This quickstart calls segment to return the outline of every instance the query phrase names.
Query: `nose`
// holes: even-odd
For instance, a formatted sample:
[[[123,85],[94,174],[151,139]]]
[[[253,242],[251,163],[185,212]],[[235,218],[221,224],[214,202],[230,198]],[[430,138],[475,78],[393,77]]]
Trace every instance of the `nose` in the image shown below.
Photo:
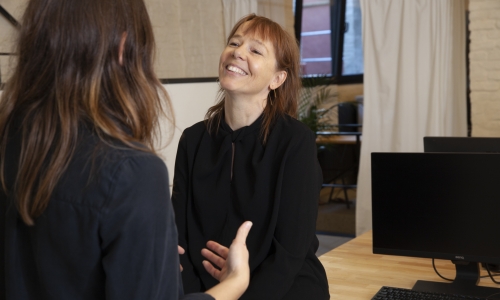
[[[234,58],[239,59],[244,59],[244,57],[243,50],[241,46],[237,47],[236,46],[233,50],[233,54],[232,54]]]

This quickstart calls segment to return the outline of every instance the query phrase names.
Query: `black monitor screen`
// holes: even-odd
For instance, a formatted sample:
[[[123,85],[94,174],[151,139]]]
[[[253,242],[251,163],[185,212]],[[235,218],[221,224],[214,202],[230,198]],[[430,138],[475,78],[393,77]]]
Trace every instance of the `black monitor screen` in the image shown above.
[[[500,263],[500,240],[498,233],[500,226],[500,155],[479,153],[372,153],[372,203],[373,225],[373,253],[494,263]]]
[[[500,138],[488,137],[424,137],[424,152],[475,152],[496,153],[500,153]]]

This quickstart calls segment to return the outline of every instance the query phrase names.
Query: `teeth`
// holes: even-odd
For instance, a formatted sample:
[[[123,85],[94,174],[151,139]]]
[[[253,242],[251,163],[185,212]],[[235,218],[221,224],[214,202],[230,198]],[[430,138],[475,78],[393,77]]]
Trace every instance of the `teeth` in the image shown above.
[[[230,71],[243,75],[247,75],[244,71],[239,68],[230,65],[226,68]]]

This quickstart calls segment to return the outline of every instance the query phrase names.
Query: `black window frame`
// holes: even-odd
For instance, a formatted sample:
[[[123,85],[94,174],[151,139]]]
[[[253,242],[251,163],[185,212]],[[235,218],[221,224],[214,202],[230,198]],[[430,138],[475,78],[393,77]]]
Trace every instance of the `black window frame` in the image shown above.
[[[346,28],[345,18],[346,8],[346,0],[330,0],[330,16],[332,63],[332,76],[331,74],[332,83],[337,84],[350,84],[363,83],[364,74],[342,75],[342,64],[344,40],[344,35]],[[302,18],[303,0],[295,0],[295,22],[294,26],[296,38],[299,44],[301,43],[302,23]]]

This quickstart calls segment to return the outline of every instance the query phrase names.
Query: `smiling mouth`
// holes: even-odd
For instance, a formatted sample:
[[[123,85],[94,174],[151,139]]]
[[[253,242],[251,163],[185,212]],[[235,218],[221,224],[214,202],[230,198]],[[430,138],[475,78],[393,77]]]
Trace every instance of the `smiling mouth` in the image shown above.
[[[229,65],[225,68],[228,70],[235,73],[243,75],[247,75],[248,74],[241,69],[237,67],[230,65]]]

